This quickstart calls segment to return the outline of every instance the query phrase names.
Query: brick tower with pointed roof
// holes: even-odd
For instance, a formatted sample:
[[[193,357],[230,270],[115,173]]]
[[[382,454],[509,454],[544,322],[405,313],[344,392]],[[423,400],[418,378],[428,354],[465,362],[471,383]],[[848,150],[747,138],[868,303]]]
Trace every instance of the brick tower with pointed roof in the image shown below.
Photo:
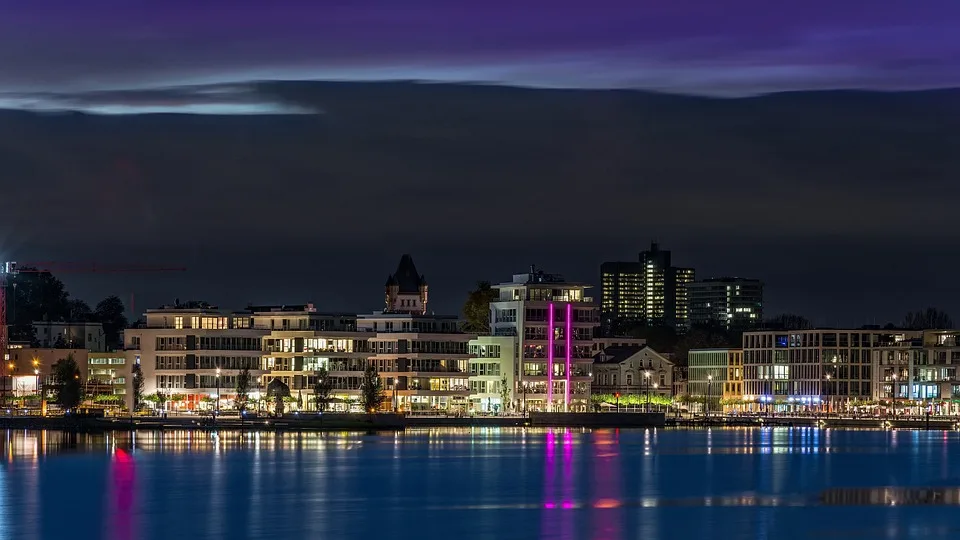
[[[428,285],[425,277],[418,272],[411,255],[403,254],[395,273],[388,277],[385,284],[385,313],[395,313],[426,314],[428,298]]]

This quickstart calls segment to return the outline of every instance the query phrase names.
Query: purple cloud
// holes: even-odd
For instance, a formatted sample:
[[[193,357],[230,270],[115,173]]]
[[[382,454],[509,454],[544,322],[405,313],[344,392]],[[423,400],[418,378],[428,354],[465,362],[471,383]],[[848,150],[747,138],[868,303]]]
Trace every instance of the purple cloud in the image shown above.
[[[888,89],[960,85],[960,4],[954,0],[888,0],[868,4],[820,0],[777,2],[754,0],[705,1],[699,0],[490,1],[468,3],[439,0],[325,2],[228,0],[143,2],[115,0],[66,1],[62,0],[0,1],[0,91],[57,92],[218,83],[262,79],[389,79],[476,80],[526,85],[581,87],[633,87],[706,94],[739,94],[809,88],[855,87]]]

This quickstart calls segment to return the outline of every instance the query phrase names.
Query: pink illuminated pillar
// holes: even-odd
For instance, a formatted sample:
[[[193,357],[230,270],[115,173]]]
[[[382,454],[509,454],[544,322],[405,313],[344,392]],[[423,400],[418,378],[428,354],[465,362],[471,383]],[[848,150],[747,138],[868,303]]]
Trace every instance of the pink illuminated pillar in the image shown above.
[[[566,375],[565,398],[565,410],[569,411],[569,406],[571,390],[571,370],[572,348],[572,304],[568,303],[566,307],[565,334]]]
[[[548,382],[547,395],[548,399],[547,410],[550,413],[552,405],[552,389],[553,375],[552,377],[554,354],[555,312],[554,303],[550,302],[548,309],[547,348],[547,362]]]

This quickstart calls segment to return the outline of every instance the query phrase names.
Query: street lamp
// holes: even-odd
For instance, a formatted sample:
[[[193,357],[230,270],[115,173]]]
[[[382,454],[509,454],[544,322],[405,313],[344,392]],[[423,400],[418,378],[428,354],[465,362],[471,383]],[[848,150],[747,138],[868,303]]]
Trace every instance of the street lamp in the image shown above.
[[[645,385],[646,401],[645,412],[649,413],[650,397],[649,387],[650,381],[650,371],[644,371],[644,379]]]
[[[829,399],[829,404],[827,407],[827,414],[829,415],[831,411],[832,407],[832,401],[833,401],[831,392],[830,387],[830,383],[831,375],[829,373],[825,375],[828,399]]]
[[[393,381],[394,399],[394,412],[397,413],[399,407],[397,389],[398,391],[398,385],[399,379],[394,377]]]
[[[653,387],[654,391],[658,390],[659,385],[657,384],[659,383],[653,383]],[[660,406],[658,403],[658,411],[659,413],[659,408]]]
[[[706,416],[709,417],[710,415],[710,403],[712,396],[712,382],[713,378],[712,374],[708,376],[708,389],[707,398],[705,406]]]
[[[219,415],[220,407],[220,400],[221,398],[220,387],[221,379],[220,381],[221,374],[221,370],[218,366],[216,369],[217,399],[216,404],[216,414]]]
[[[898,379],[896,372],[892,376],[893,383],[892,388],[893,399],[892,402],[895,420],[897,417],[897,395],[898,391],[897,384],[897,377]]]
[[[34,369],[34,373],[36,378],[36,391],[37,395],[40,395],[40,373],[39,369]]]

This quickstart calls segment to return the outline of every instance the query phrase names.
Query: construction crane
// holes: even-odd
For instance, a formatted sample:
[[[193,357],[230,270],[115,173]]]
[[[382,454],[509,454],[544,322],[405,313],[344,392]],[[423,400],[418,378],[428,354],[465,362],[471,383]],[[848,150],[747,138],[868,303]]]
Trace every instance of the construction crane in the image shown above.
[[[17,262],[0,263],[0,350],[3,360],[0,364],[0,374],[8,358],[9,342],[8,337],[7,302],[6,294],[8,282],[14,276],[21,273],[130,273],[147,272],[181,272],[187,270],[183,268],[141,265],[123,265],[117,266],[77,263],[38,262],[18,264]]]

